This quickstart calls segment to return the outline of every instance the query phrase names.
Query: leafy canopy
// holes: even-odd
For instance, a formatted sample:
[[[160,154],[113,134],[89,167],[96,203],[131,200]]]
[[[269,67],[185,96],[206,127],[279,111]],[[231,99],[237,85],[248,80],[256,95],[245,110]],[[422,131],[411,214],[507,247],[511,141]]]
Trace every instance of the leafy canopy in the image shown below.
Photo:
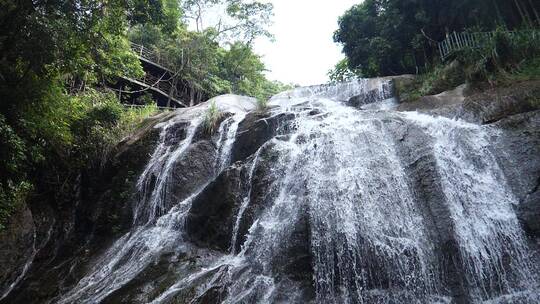
[[[473,27],[486,30],[494,30],[498,25],[511,29],[522,25],[531,26],[540,24],[539,14],[540,8],[540,1],[516,0],[512,1],[502,0],[389,0],[366,0],[359,4],[354,6],[338,19],[339,28],[334,35],[334,40],[342,44],[344,53],[348,59],[348,65],[351,70],[358,69],[366,76],[394,75],[408,73],[417,73],[433,63],[437,58],[437,50],[435,42],[444,39],[447,33],[454,31],[463,31],[468,28]]]

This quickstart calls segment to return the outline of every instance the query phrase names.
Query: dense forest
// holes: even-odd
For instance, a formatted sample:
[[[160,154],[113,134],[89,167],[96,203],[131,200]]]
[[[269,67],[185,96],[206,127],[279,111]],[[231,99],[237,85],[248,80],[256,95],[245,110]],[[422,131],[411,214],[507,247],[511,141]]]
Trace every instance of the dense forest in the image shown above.
[[[443,41],[449,33],[466,31],[523,30],[534,28],[540,24],[540,2],[529,0],[480,0],[476,1],[466,0],[453,1],[437,0],[366,0],[347,11],[339,20],[339,28],[334,35],[334,40],[342,45],[346,59],[338,64],[331,74],[335,79],[342,79],[348,75],[379,76],[384,75],[415,74],[428,71],[440,60],[436,42]],[[531,47],[531,41],[517,41],[513,47],[518,51]],[[532,55],[533,51],[538,51],[538,45],[533,49],[523,58]],[[479,59],[477,55],[469,60],[476,63]]]
[[[282,84],[267,80],[264,75],[265,67],[258,55],[253,52],[252,43],[258,37],[271,37],[267,29],[272,15],[272,5],[254,1],[230,0],[158,0],[66,1],[62,0],[44,1],[2,1],[0,7],[0,229],[17,206],[31,197],[48,196],[62,202],[66,186],[75,181],[82,170],[99,167],[113,146],[143,119],[157,110],[151,103],[143,109],[128,109],[121,105],[118,95],[111,89],[119,76],[140,77],[144,72],[139,61],[130,48],[129,40],[135,41],[162,53],[191,86],[204,91],[208,97],[226,93],[245,94],[263,99],[284,88]],[[223,18],[212,23],[211,16],[206,19],[211,9],[221,9]],[[182,63],[185,58],[189,58],[189,66]]]

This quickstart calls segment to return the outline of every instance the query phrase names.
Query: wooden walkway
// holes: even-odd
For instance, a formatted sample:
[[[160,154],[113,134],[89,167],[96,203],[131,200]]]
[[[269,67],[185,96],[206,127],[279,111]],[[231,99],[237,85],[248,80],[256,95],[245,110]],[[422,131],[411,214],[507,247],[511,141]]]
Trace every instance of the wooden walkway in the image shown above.
[[[175,70],[174,67],[171,66],[166,57],[157,52],[155,52],[139,44],[133,43],[135,42],[130,42],[131,49],[132,49],[139,59],[145,61],[171,73]],[[181,59],[183,63],[183,58],[181,58]]]
[[[153,66],[153,74],[145,68],[145,75],[139,79],[135,79],[128,77],[121,77],[125,80],[161,96],[161,98],[167,100],[167,107],[175,106],[178,107],[187,107],[194,102],[187,100],[187,96],[193,96],[197,92],[188,92],[192,89],[185,86],[185,83],[178,74],[178,69],[172,66],[168,61],[166,57],[139,44],[130,42],[131,48],[141,62]],[[180,62],[184,62],[183,54]]]
[[[466,32],[458,33],[454,32],[447,35],[446,39],[438,43],[438,48],[440,55],[442,61],[446,61],[454,52],[467,48],[479,48],[492,40],[496,33],[495,31],[491,32]],[[507,31],[506,33],[513,35],[521,34],[530,35],[531,39],[540,39],[540,30],[527,30],[525,31]]]

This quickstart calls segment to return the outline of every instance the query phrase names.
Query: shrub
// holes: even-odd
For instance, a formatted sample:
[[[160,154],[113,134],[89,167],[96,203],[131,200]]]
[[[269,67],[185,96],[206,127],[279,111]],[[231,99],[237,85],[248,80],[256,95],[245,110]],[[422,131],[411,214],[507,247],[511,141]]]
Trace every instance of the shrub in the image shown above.
[[[486,81],[492,82],[497,81],[499,77],[505,78],[510,74],[519,73],[523,70],[527,70],[527,66],[532,62],[533,66],[540,53],[540,32],[537,30],[530,30],[510,32],[500,28],[494,33],[493,37],[482,42],[480,47],[473,48],[469,47],[458,52],[454,55],[465,67],[467,80],[472,83],[476,83]],[[538,77],[539,75],[534,71],[529,70],[528,72],[531,77]],[[530,72],[533,72],[531,76]]]
[[[265,98],[258,98],[257,101],[257,110],[263,112],[267,110],[268,106],[268,100]]]
[[[421,85],[419,89],[419,93],[421,96],[437,94],[454,88],[465,82],[465,76],[462,68],[458,62],[454,61],[449,65],[444,67],[440,66],[436,66],[432,71],[421,76]]]
[[[207,109],[204,121],[204,125],[205,131],[209,134],[213,134],[223,114],[220,111],[217,105],[214,100]]]

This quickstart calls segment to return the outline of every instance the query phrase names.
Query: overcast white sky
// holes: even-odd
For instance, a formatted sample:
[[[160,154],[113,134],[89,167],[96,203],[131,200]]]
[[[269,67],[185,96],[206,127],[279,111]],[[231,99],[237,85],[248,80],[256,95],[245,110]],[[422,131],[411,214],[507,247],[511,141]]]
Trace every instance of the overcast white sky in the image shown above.
[[[275,36],[275,42],[259,39],[255,45],[255,51],[263,56],[263,60],[270,71],[267,73],[269,78],[287,83],[293,83],[303,85],[310,85],[324,83],[328,80],[326,73],[343,57],[341,53],[341,47],[333,42],[332,36],[337,27],[338,17],[355,4],[362,2],[361,0],[268,0],[274,4],[274,23],[270,30]]]

